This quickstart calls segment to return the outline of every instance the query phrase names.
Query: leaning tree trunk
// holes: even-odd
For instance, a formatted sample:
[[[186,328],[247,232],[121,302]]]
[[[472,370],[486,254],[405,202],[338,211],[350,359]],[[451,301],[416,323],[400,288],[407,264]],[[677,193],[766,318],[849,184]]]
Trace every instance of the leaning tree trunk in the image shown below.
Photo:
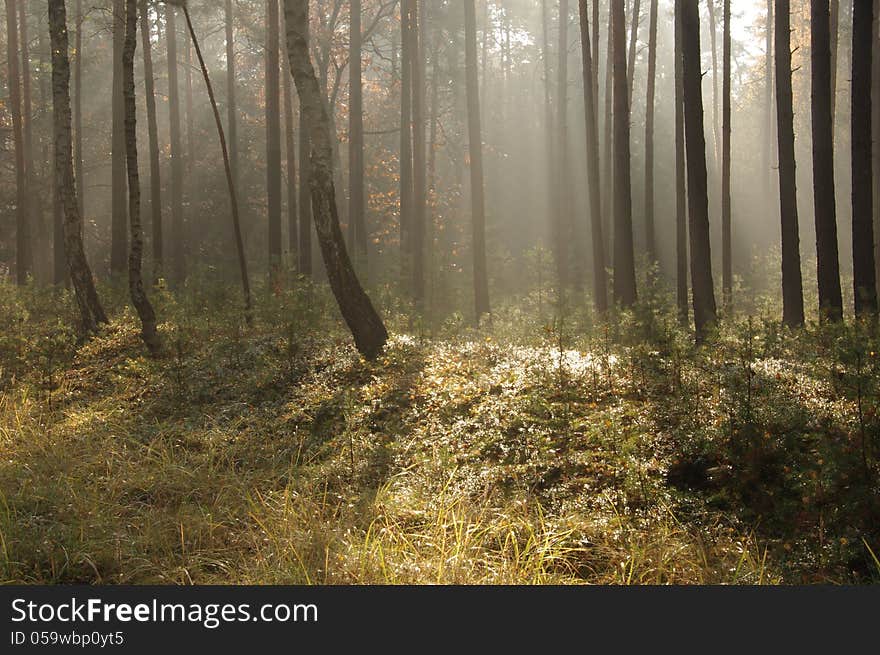
[[[851,116],[852,204],[852,228],[855,315],[877,314],[877,301],[873,224],[873,203],[880,201],[872,196],[872,110],[871,87],[873,12],[872,0],[855,1],[853,8],[853,24]]]
[[[707,331],[717,318],[711,264],[705,136],[701,83],[702,75],[700,60],[700,25],[698,0],[682,0],[682,23],[683,99],[684,103],[687,159],[691,273],[693,290],[693,306],[697,341],[702,342],[707,335]]]
[[[16,4],[16,0],[6,0],[8,81],[10,112],[12,116],[16,179],[16,280],[19,285],[24,285],[32,268],[32,255],[30,238],[27,182],[25,164],[25,151],[23,139],[23,120],[21,106],[21,97],[19,63],[19,53]]]
[[[831,116],[829,1],[825,0],[811,0],[811,113],[812,117],[814,202],[817,251],[817,271],[820,313],[822,318],[841,321],[843,313],[837,241],[833,142]]]
[[[333,178],[333,161],[330,123],[325,103],[309,54],[307,25],[308,17],[307,0],[284,0],[289,59],[311,143],[311,195],[318,238],[329,281],[343,317],[352,333],[359,352],[367,359],[375,359],[380,353],[388,337],[384,324],[360,284],[349,259],[339,222]]]
[[[113,22],[113,56],[111,106],[111,145],[111,251],[110,270],[112,275],[121,275],[125,272],[127,255],[126,162],[122,63],[125,32],[125,0],[114,0],[112,6]]]
[[[623,0],[612,0],[613,21],[613,55],[614,109],[613,113],[614,133],[613,155],[614,163],[614,273],[613,288],[615,301],[625,308],[633,305],[637,301],[632,224],[630,135],[630,113],[626,64],[625,21]]]
[[[648,65],[646,117],[645,124],[645,216],[646,242],[649,259],[652,264],[657,261],[655,238],[654,209],[654,135],[656,60],[658,10],[658,0],[651,0],[649,26]]]
[[[130,245],[128,257],[128,280],[130,296],[142,324],[141,336],[151,354],[155,356],[161,351],[161,343],[157,332],[155,312],[144,290],[142,275],[143,234],[140,220],[141,196],[138,163],[136,107],[134,72],[134,60],[136,48],[138,23],[137,14],[137,0],[126,0],[125,30],[123,50],[123,90],[127,177],[129,204],[128,209],[130,237]]]
[[[180,0],[187,26],[199,63],[213,112],[222,154],[230,199],[230,203],[234,235],[241,278],[246,321],[249,325],[252,321],[252,303],[247,266],[241,230],[238,204],[235,185],[233,179],[226,140],[218,107],[209,75],[185,0]]]
[[[775,38],[776,62],[777,129],[779,157],[779,178],[781,221],[783,320],[786,325],[795,328],[804,324],[803,288],[799,244],[799,230],[796,188],[796,167],[793,119],[793,102],[790,39],[790,0],[777,0]]]
[[[676,257],[676,293],[677,305],[680,322],[686,326],[689,322],[687,270],[688,272],[688,254],[686,178],[686,163],[684,122],[682,51],[681,6],[682,0],[674,0],[674,78],[675,162],[676,228],[675,247]]]
[[[596,119],[596,108],[595,83],[597,79],[594,67],[596,62],[592,56],[596,49],[591,50],[589,18],[587,12],[587,0],[579,0],[579,12],[582,47],[582,61],[585,116],[586,150],[593,263],[593,283],[595,308],[598,313],[605,313],[608,307],[604,244],[602,225],[598,127]]]
[[[484,190],[479,90],[477,76],[476,53],[476,24],[474,0],[465,0],[464,5],[465,25],[466,89],[468,112],[468,136],[470,163],[473,238],[472,242],[473,258],[473,274],[476,324],[479,325],[482,316],[491,313],[489,301],[488,279],[486,256]]]
[[[163,257],[163,244],[160,167],[157,116],[153,71],[151,33],[148,6],[144,3],[141,13],[141,28],[145,85],[149,146],[150,178],[150,194],[152,233],[153,278],[155,283],[162,277]]]
[[[730,304],[732,300],[733,275],[732,270],[732,241],[731,170],[731,14],[730,0],[723,0],[723,30],[722,59],[723,77],[722,100],[722,211],[722,277],[723,299],[726,306]]]
[[[82,328],[86,333],[95,332],[99,323],[108,323],[107,317],[98,298],[94,285],[92,274],[84,253],[82,237],[82,221],[77,200],[73,163],[71,139],[71,113],[69,88],[70,72],[68,53],[68,36],[66,24],[66,12],[64,0],[48,0],[50,39],[52,54],[53,128],[55,142],[54,163],[64,215],[64,245],[70,276],[81,318]]]

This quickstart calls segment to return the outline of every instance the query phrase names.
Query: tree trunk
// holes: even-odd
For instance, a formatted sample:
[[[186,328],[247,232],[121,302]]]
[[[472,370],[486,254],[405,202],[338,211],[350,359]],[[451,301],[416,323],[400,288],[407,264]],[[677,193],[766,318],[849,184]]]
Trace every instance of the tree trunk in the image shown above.
[[[400,164],[399,177],[400,189],[399,210],[401,279],[404,289],[409,289],[409,284],[412,223],[412,214],[414,201],[412,139],[412,42],[410,34],[412,17],[410,0],[401,0],[401,110],[400,143]]]
[[[814,197],[817,255],[819,303],[821,317],[833,320],[842,320],[842,299],[839,270],[835,197],[834,160],[831,118],[830,83],[830,47],[829,0],[811,0],[811,54],[812,72],[811,99]]]
[[[798,211],[796,189],[796,166],[793,119],[793,102],[790,39],[790,0],[777,0],[775,37],[776,57],[776,85],[778,134],[782,264],[783,320],[786,325],[795,328],[804,324],[803,286],[800,260]]]
[[[296,176],[297,169],[296,160],[296,145],[294,127],[294,116],[291,83],[292,78],[289,65],[289,58],[287,54],[287,47],[285,38],[281,60],[282,68],[282,92],[284,103],[287,176],[286,177],[288,221],[288,249],[294,270],[298,259],[298,214]],[[282,31],[285,32],[283,12],[281,14]]]
[[[552,90],[549,37],[549,21],[547,7],[548,0],[542,0],[541,5],[542,27],[542,47],[543,79],[545,144],[547,161],[546,167],[547,171],[546,189],[547,197],[547,217],[551,224],[551,240],[555,251],[556,243],[552,236],[553,230],[552,226],[557,214],[556,208],[558,199],[554,190],[556,177],[555,170],[555,154],[554,139],[555,131],[552,98]]]
[[[638,32],[640,17],[640,0],[635,0],[632,9],[630,40],[627,63],[627,68],[628,98],[632,98],[634,87],[635,66],[638,44]]]
[[[76,14],[75,54],[74,71],[74,98],[73,117],[75,133],[74,150],[74,172],[76,180],[76,193],[80,217],[84,216],[84,203],[85,197],[83,143],[82,96],[82,83],[83,25],[84,19],[82,7],[82,0],[76,0],[75,6]]]
[[[27,184],[25,149],[23,137],[23,126],[20,73],[19,68],[19,50],[16,0],[6,0],[8,85],[10,113],[12,117],[16,178],[16,280],[19,285],[25,285],[32,270],[32,258],[28,204],[29,200]]]
[[[623,0],[612,0],[613,22],[613,46],[614,110],[613,114],[614,132],[614,245],[614,300],[626,309],[636,302],[636,287],[632,222],[630,143],[630,114],[626,65],[625,18]]]
[[[685,117],[688,200],[690,217],[689,227],[690,237],[690,252],[694,315],[697,341],[702,342],[707,335],[707,331],[716,320],[716,309],[711,264],[706,155],[703,106],[701,84],[702,80],[698,0],[682,0],[683,96]]]
[[[226,140],[219,111],[208,72],[187,6],[182,6],[189,34],[196,52],[212,109],[221,149],[229,194],[234,236],[240,271],[245,309],[245,321],[250,325],[252,321],[252,304],[248,273],[242,236],[236,189],[233,179]]]
[[[589,18],[587,11],[587,0],[579,0],[579,7],[585,115],[585,123],[587,170],[593,263],[593,292],[596,311],[601,314],[605,313],[608,307],[604,244],[602,228],[600,175],[598,132],[596,109],[595,83],[597,79],[595,72],[593,55],[595,49],[591,50]]]
[[[352,0],[350,10],[349,84],[350,88],[349,127],[349,242],[354,250],[365,260],[367,255],[367,242],[365,226],[364,152],[363,92],[362,83],[362,0]]]
[[[873,224],[873,203],[879,201],[872,198],[872,108],[871,87],[873,12],[872,0],[855,1],[853,8],[852,86],[851,142],[852,146],[852,228],[855,315],[877,314],[877,301]]]
[[[472,242],[473,256],[473,274],[476,324],[479,325],[482,316],[491,314],[489,299],[486,257],[484,191],[479,90],[477,76],[476,47],[476,24],[474,0],[465,0],[464,5],[465,25],[466,89],[468,112],[468,134],[470,166],[473,238]]]
[[[830,51],[831,61],[830,66],[831,110],[832,132],[832,138],[834,138],[836,119],[837,79],[839,35],[840,0],[830,0],[829,9]],[[855,0],[854,5],[859,4],[859,0]],[[862,0],[863,3],[871,0]]]
[[[655,238],[654,211],[654,129],[657,34],[658,8],[658,0],[651,0],[649,26],[648,63],[647,96],[645,130],[645,223],[647,252],[651,263],[657,261]]]
[[[270,287],[274,288],[280,284],[281,277],[282,245],[281,203],[281,148],[279,56],[279,11],[278,0],[267,0],[266,27],[265,85],[266,157],[268,226],[268,251]]]
[[[613,59],[614,47],[612,33],[613,13],[611,9],[611,0],[609,0],[608,15],[608,21],[604,99],[604,134],[602,187],[606,189],[613,189],[613,163],[612,158],[613,136],[613,84]],[[614,192],[603,194],[603,233],[606,238],[605,251],[613,254],[613,232],[614,228],[612,219]]]
[[[592,5],[592,48],[593,76],[592,81],[593,89],[594,107],[597,124],[597,134],[598,132],[599,82],[600,48],[600,19],[599,0],[593,0]]]
[[[71,115],[69,85],[70,79],[70,68],[68,56],[68,36],[66,22],[66,12],[64,0],[48,0],[50,39],[52,55],[53,127],[55,145],[54,162],[64,214],[64,243],[67,262],[81,319],[81,327],[85,333],[95,332],[99,323],[107,323],[108,321],[97,295],[89,266],[84,253],[82,237],[82,221],[77,200],[72,157],[71,132]]]
[[[136,48],[138,23],[137,12],[137,0],[126,0],[125,30],[123,52],[123,89],[127,176],[129,203],[128,212],[130,224],[130,247],[128,257],[128,278],[130,297],[141,321],[142,327],[141,337],[152,355],[158,355],[161,350],[161,344],[156,327],[156,317],[152,306],[144,290],[141,268],[142,264],[143,238],[140,216],[140,185],[138,163],[136,107],[134,72],[134,60]]]
[[[773,115],[772,107],[773,99],[772,93],[773,81],[773,61],[772,57],[773,35],[774,0],[767,0],[765,31],[765,53],[764,106],[765,117],[764,117],[762,157],[760,178],[766,186],[764,190],[766,204],[770,205],[772,192],[770,183],[772,172],[772,146],[771,142]]]
[[[880,48],[872,48],[873,55],[872,68],[872,125],[873,147],[872,161],[873,185],[873,216],[875,267],[875,283],[880,289]],[[880,42],[880,0],[874,0],[874,43]]]
[[[162,277],[163,261],[163,245],[160,164],[157,120],[152,57],[151,31],[148,6],[145,2],[141,12],[141,31],[142,39],[146,105],[148,127],[150,174],[150,198],[152,230],[153,278],[156,282]]]
[[[177,51],[176,7],[170,3],[166,5],[166,33],[168,64],[168,88],[170,139],[171,174],[170,185],[171,207],[171,237],[172,281],[176,284],[182,284],[186,275],[185,258],[185,232],[183,218],[183,202],[182,191],[184,171],[182,150]]]
[[[31,259],[30,268],[33,272],[33,255],[35,238],[39,243],[42,208],[36,190],[35,181],[33,129],[33,121],[34,117],[32,96],[30,52],[27,7],[27,0],[20,0],[19,22],[20,30],[19,42],[21,53],[21,64],[22,122],[24,153],[25,184],[27,201],[30,205],[28,212],[29,222],[28,236],[30,243],[28,247]]]
[[[552,191],[556,197],[555,236],[555,255],[560,299],[564,297],[565,290],[572,280],[571,272],[573,233],[571,215],[571,204],[569,175],[570,171],[567,130],[568,88],[568,0],[559,0],[559,31],[558,60],[556,86],[556,170],[554,187]]]
[[[367,359],[375,359],[380,353],[387,339],[387,330],[364,292],[352,267],[345,246],[338,218],[333,178],[333,164],[330,125],[324,98],[320,89],[309,54],[307,23],[308,19],[307,0],[284,0],[289,58],[312,146],[312,170],[311,189],[312,201],[315,211],[315,224],[328,278],[343,317],[352,333],[359,352]]]
[[[127,232],[126,165],[122,61],[125,27],[125,0],[113,0],[112,10],[113,16],[113,61],[112,76],[111,172],[111,250],[110,271],[113,276],[125,274],[127,265]]]
[[[681,5],[683,0],[674,0],[674,85],[675,155],[676,217],[676,293],[677,305],[680,322],[685,325],[689,324],[688,291],[688,231],[687,227],[688,221],[686,186],[686,163],[684,118],[682,42]]]
[[[413,159],[413,188],[414,204],[412,232],[412,293],[416,311],[420,313],[424,311],[425,283],[425,267],[424,263],[427,193],[426,168],[425,95],[425,47],[421,32],[427,19],[426,4],[412,0],[412,21],[410,25],[412,67]]]
[[[721,144],[722,138],[720,133],[719,122],[718,65],[717,58],[717,25],[715,11],[715,0],[707,0],[710,32],[711,55],[712,65],[712,82],[713,122],[713,148],[714,156],[713,163],[716,167],[721,159]]]
[[[733,275],[732,270],[732,241],[731,170],[731,17],[730,0],[723,0],[723,23],[722,66],[723,70],[722,101],[722,261],[722,278],[723,298],[725,306],[729,306],[732,300]]]

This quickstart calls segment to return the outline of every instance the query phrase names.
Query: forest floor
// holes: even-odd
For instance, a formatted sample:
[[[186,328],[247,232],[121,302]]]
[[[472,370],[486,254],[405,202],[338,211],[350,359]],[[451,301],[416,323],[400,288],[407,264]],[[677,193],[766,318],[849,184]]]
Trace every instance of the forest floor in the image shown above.
[[[548,324],[521,304],[496,312],[493,326],[477,331],[451,320],[428,335],[406,334],[404,320],[391,321],[392,336],[382,357],[371,364],[357,356],[328,298],[315,291],[289,292],[263,302],[252,328],[243,327],[231,299],[198,297],[183,306],[165,293],[157,301],[166,354],[151,360],[139,339],[135,319],[118,296],[109,328],[82,344],[65,327],[71,307],[59,318],[53,294],[1,286],[0,306],[0,581],[26,583],[762,583],[867,582],[880,580],[880,544],[878,338],[871,326],[816,327],[792,333],[761,317],[728,319],[708,345],[697,349],[672,316],[650,308],[591,328],[577,317]]]

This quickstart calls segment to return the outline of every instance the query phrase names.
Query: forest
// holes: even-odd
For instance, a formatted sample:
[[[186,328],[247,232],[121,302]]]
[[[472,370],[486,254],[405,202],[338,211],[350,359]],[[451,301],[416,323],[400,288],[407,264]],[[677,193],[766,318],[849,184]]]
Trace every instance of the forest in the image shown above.
[[[879,0],[29,0],[7,0],[0,30],[0,584],[863,584],[880,582],[880,34]]]

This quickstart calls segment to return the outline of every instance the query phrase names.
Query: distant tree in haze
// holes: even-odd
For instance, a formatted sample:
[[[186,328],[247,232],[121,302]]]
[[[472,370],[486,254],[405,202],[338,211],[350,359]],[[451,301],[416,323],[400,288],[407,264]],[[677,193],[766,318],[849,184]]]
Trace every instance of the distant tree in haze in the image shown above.
[[[675,163],[675,190],[676,202],[675,241],[676,277],[676,301],[680,322],[687,325],[689,321],[688,294],[688,222],[686,184],[686,159],[684,114],[681,9],[682,0],[674,0],[674,58],[674,81]]]
[[[831,117],[831,98],[829,4],[828,0],[811,0],[811,98],[814,204],[816,234],[819,304],[821,317],[841,321],[843,314],[837,239],[833,139]]]
[[[853,8],[852,83],[851,98],[852,225],[854,292],[855,315],[877,314],[877,296],[873,225],[873,203],[880,202],[878,198],[872,198],[872,136],[876,139],[879,135],[872,135],[872,103],[871,90],[872,48],[880,47],[872,38],[874,23],[873,0],[855,0]]]
[[[270,283],[273,287],[280,283],[282,248],[281,198],[281,145],[279,55],[279,13],[278,0],[266,0],[265,90],[266,159],[268,230],[267,238]]]
[[[722,286],[725,305],[729,305],[732,300],[733,277],[732,252],[732,212],[731,189],[731,33],[731,11],[730,0],[723,0],[723,25],[722,64],[722,150],[721,155],[722,195],[721,199],[722,209]]]
[[[178,42],[176,9],[173,2],[167,2],[165,14],[165,32],[167,49],[169,121],[170,129],[170,159],[171,163],[170,178],[171,233],[171,280],[176,284],[182,283],[185,276],[185,234],[183,212],[183,187],[184,167],[181,128],[178,65]]]
[[[702,76],[700,61],[700,26],[698,0],[682,0],[681,12],[683,83],[683,95],[685,118],[688,199],[689,212],[690,254],[694,318],[698,343],[704,340],[710,327],[716,320],[716,308],[711,263],[706,153],[701,82]]]
[[[92,274],[85,256],[82,237],[82,218],[79,212],[74,175],[71,136],[70,79],[69,48],[65,5],[64,0],[48,0],[48,9],[52,64],[53,132],[55,146],[54,163],[64,217],[64,249],[77,305],[79,309],[82,329],[88,333],[95,332],[99,323],[109,322],[95,290]]]
[[[159,144],[152,58],[152,41],[148,6],[144,5],[141,11],[140,23],[142,40],[145,86],[144,94],[146,103],[149,145],[150,183],[150,205],[151,211],[153,272],[154,282],[163,276],[163,235],[159,149]]]
[[[776,82],[779,164],[779,177],[781,228],[783,320],[787,326],[796,327],[804,324],[803,288],[799,244],[799,230],[796,188],[796,170],[790,36],[790,0],[777,0],[775,39]]]
[[[112,11],[113,58],[111,104],[112,108],[111,141],[111,249],[110,270],[113,275],[120,275],[125,273],[127,265],[127,234],[126,163],[122,62],[125,33],[125,0],[113,0]]]
[[[649,24],[648,69],[645,132],[645,200],[644,207],[645,215],[646,243],[649,259],[652,263],[657,260],[654,217],[654,142],[655,100],[657,45],[658,0],[651,0]]]

